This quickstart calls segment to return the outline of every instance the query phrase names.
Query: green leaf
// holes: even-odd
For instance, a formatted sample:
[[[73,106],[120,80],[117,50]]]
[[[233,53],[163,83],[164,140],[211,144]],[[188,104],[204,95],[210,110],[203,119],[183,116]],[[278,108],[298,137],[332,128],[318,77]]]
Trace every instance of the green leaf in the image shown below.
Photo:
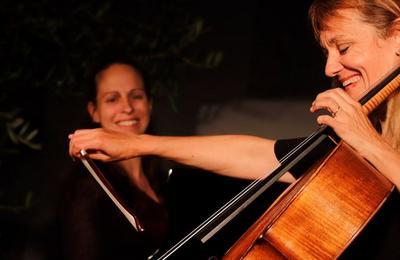
[[[30,141],[35,137],[36,137],[39,132],[39,130],[37,129],[35,129],[27,135],[25,139],[29,141]]]
[[[24,120],[20,117],[18,117],[14,119],[9,123],[8,124],[10,128],[14,129],[20,126],[24,123]]]
[[[19,136],[23,136],[28,129],[30,125],[30,124],[29,122],[25,122],[27,123],[23,124],[18,134]]]
[[[7,129],[7,132],[10,139],[14,144],[19,144],[19,139],[18,137],[13,131],[10,127],[5,128]]]

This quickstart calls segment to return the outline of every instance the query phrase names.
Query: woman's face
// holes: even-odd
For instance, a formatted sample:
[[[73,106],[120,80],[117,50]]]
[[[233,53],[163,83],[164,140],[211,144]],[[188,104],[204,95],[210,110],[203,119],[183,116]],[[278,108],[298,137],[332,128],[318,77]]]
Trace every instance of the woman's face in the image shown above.
[[[144,89],[144,85],[141,76],[130,66],[122,64],[113,64],[102,72],[97,83],[97,94],[96,98],[97,104],[89,103],[88,110],[94,122],[99,123],[105,129],[120,132],[132,132],[138,134],[144,133],[149,123],[151,108],[151,102],[149,101]]]
[[[355,9],[343,9],[338,11],[338,15],[327,20],[328,29],[320,33],[320,42],[326,53],[327,59],[325,69],[325,74],[330,77],[335,77],[346,92],[355,100],[359,100],[365,93],[369,89],[389,72],[399,65],[399,57],[395,55],[399,47],[397,33],[393,33],[385,37],[379,34],[375,27],[362,21],[358,13]]]

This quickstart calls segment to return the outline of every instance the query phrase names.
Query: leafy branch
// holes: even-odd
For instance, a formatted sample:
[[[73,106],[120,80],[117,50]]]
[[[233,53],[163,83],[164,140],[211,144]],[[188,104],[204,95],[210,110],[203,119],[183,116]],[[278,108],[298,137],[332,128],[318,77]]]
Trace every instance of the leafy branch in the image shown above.
[[[20,212],[26,210],[27,210],[32,207],[33,194],[32,192],[28,192],[25,197],[24,203],[19,205],[4,205],[0,204],[0,212]]]
[[[0,155],[10,155],[19,153],[18,147],[23,146],[35,150],[40,150],[42,146],[34,140],[38,134],[38,129],[32,127],[30,122],[18,115],[19,114],[15,111],[11,112],[0,112],[0,132]]]

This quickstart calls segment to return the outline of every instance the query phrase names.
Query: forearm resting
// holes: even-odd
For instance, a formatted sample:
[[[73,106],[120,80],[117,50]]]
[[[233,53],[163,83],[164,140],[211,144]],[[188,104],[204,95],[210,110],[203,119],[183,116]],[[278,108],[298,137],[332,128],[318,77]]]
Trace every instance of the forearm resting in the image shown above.
[[[274,141],[266,139],[251,136],[235,135],[184,137],[166,137],[160,136],[140,135],[141,142],[140,155],[155,155],[176,161],[183,164],[201,168],[227,176],[251,179],[261,178],[279,164],[273,152]]]

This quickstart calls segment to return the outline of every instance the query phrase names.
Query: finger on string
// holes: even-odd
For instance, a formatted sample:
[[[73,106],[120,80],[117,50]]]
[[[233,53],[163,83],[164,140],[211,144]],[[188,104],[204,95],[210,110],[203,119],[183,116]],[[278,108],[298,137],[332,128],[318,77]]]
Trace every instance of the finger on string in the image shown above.
[[[346,93],[345,93],[343,89],[336,89],[331,93],[330,98],[337,104],[332,104],[331,106],[331,110],[335,115],[340,110],[347,111],[351,110],[355,101]]]
[[[340,105],[334,98],[330,97],[324,97],[326,98],[321,98],[316,100],[313,104],[310,109],[311,112],[315,112],[321,110],[325,110],[331,114],[335,113],[340,109]]]
[[[314,112],[321,109],[327,109],[327,98],[319,96],[319,97],[316,98],[311,105],[310,110],[312,112]]]
[[[332,116],[328,115],[320,115],[322,116],[318,116],[317,119],[318,124],[323,125],[327,125],[332,128],[334,129],[336,128],[338,124],[334,118]]]

